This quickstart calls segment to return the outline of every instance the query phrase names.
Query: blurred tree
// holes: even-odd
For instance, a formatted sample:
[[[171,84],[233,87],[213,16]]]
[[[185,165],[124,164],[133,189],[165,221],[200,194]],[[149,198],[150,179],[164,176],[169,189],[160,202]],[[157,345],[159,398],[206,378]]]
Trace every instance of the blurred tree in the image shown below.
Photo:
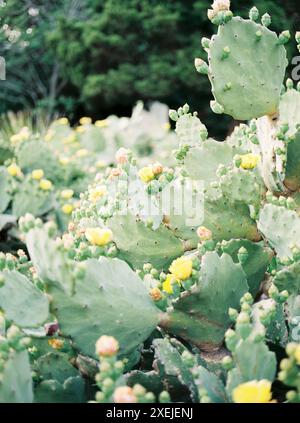
[[[226,117],[219,119],[217,128],[215,117],[207,106],[211,97],[210,86],[206,78],[196,73],[193,63],[195,57],[204,57],[200,42],[202,36],[210,36],[215,29],[207,19],[207,10],[211,2],[207,0],[62,0],[48,2],[42,1],[25,1],[27,13],[26,20],[20,10],[18,15],[12,13],[20,2],[16,0],[11,0],[9,14],[3,9],[3,15],[10,18],[7,24],[12,28],[22,28],[22,35],[17,43],[11,43],[10,51],[2,54],[8,59],[8,85],[15,84],[24,91],[15,104],[23,108],[24,98],[29,99],[39,106],[64,110],[68,113],[74,111],[75,115],[89,114],[96,118],[105,116],[110,113],[129,114],[133,105],[140,99],[146,102],[157,100],[167,103],[170,107],[175,108],[187,102],[199,113],[214,135],[223,136],[230,119]],[[269,12],[272,16],[274,29],[280,31],[287,28],[293,29],[299,23],[298,0],[287,0],[283,3],[279,0],[234,0],[233,11],[245,17],[254,3],[262,13]],[[20,73],[26,82],[22,86],[12,75]],[[22,46],[21,41],[29,43],[19,54],[11,53]],[[29,8],[39,8],[38,16],[30,16]],[[6,95],[12,95],[13,91],[12,87],[6,91]],[[25,27],[34,29],[30,34],[26,33]],[[29,77],[34,80],[34,84],[28,82]],[[3,30],[1,37],[7,36]],[[9,104],[7,99],[4,108]],[[32,71],[35,77],[30,77]]]
[[[55,29],[58,16],[64,15],[66,19],[83,18],[82,7],[83,2],[79,0],[60,0],[51,2],[26,0],[21,2],[17,0],[10,0],[0,5],[0,20],[1,24],[0,35],[0,55],[6,60],[6,81],[1,81],[0,102],[0,114],[9,110],[16,110],[32,108],[42,108],[51,117],[56,108],[61,106],[69,111],[73,110],[75,100],[73,96],[67,97],[62,94],[68,81],[63,75],[60,62],[56,56],[54,50],[49,49],[47,41],[47,33]]]

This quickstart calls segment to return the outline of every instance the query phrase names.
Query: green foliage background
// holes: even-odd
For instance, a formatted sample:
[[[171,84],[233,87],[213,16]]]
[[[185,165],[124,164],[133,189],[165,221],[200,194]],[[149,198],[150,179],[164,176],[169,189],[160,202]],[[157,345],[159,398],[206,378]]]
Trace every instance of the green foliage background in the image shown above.
[[[78,0],[30,1],[8,0],[6,7],[0,8],[2,30],[0,34],[0,55],[6,58],[7,66],[7,81],[1,81],[0,113],[27,108],[43,108],[49,115],[57,111],[77,119],[80,115],[89,115],[95,118],[102,118],[112,113],[128,115],[136,101],[141,99],[147,102],[158,100],[166,103],[174,109],[187,102],[197,111],[214,136],[223,136],[230,120],[225,117],[216,125],[215,117],[207,105],[211,95],[208,80],[196,73],[193,64],[194,58],[203,55],[200,41],[202,36],[210,36],[215,29],[206,17],[211,0]],[[255,4],[263,15],[267,10],[272,16],[272,28],[279,31],[284,27],[294,31],[300,28],[299,0],[276,1],[272,0],[232,0],[232,8],[235,14],[246,16],[250,8]],[[10,43],[3,25],[19,29],[21,33],[16,41]],[[40,11],[36,17],[28,13],[33,7]],[[290,48],[290,55],[298,54]]]

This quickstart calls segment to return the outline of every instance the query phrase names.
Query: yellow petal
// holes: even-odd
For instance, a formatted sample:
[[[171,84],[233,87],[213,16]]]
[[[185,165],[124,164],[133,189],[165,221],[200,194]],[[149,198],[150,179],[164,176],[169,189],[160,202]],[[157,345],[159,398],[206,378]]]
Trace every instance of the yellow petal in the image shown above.
[[[255,380],[241,384],[234,389],[232,395],[235,403],[266,403],[270,402],[272,397],[271,388],[271,382],[267,380],[262,380],[258,381]]]
[[[176,279],[183,280],[184,280],[190,277],[192,272],[192,260],[189,258],[183,256],[173,261],[169,269],[170,272],[174,275]]]

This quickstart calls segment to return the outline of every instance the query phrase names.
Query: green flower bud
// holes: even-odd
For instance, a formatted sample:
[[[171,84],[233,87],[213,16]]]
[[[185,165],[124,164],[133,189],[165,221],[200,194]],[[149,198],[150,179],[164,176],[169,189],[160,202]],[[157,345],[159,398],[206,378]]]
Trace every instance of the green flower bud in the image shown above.
[[[251,20],[256,22],[259,18],[259,12],[257,8],[256,7],[252,7],[249,13],[249,17]]]
[[[176,110],[171,110],[173,109],[169,110],[169,116],[172,121],[177,121],[178,119],[178,112],[177,114]]]
[[[210,104],[210,106],[213,112],[217,114],[223,114],[224,112],[224,107],[222,105],[215,101],[211,101]]]
[[[283,31],[279,36],[279,43],[283,45],[287,43],[290,40],[291,36],[289,31],[287,30],[285,31]]]
[[[269,14],[267,13],[265,13],[262,17],[261,21],[264,26],[266,27],[270,26],[271,22],[271,18]]]
[[[171,399],[169,393],[166,391],[162,391],[159,395],[159,402],[162,403],[170,403],[171,401]]]

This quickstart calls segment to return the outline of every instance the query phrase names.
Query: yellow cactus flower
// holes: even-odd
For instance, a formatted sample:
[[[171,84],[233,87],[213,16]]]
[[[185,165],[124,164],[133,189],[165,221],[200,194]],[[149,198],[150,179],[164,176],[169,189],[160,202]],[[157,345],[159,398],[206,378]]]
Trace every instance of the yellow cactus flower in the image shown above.
[[[48,339],[48,344],[53,348],[58,350],[62,349],[63,345],[64,347],[64,341],[62,340],[52,338],[54,339]]]
[[[61,157],[59,160],[60,164],[65,165],[67,165],[70,161],[70,159],[66,157]]]
[[[9,175],[13,177],[20,176],[22,174],[21,169],[16,163],[13,163],[7,167],[7,171]]]
[[[250,153],[249,154],[245,154],[240,156],[241,162],[240,167],[244,169],[252,169],[256,167],[260,160],[260,157],[261,156]]]
[[[40,180],[42,179],[44,175],[44,171],[41,169],[35,169],[37,170],[33,170],[31,175],[34,180]]]
[[[89,153],[87,149],[81,149],[76,152],[76,156],[80,158],[81,157],[86,157],[88,154]]]
[[[74,194],[74,191],[71,189],[66,189],[62,191],[60,195],[62,199],[66,199],[65,200],[72,198]]]
[[[108,120],[106,119],[102,119],[104,120],[98,120],[95,122],[95,126],[100,127],[98,128],[103,128],[108,126]]]
[[[87,228],[85,231],[85,236],[89,242],[93,245],[99,246],[103,246],[111,242],[113,235],[111,230],[107,228]]]
[[[170,272],[174,275],[176,279],[183,280],[184,280],[190,277],[192,272],[192,260],[187,257],[183,256],[173,261],[169,269]]]
[[[100,186],[98,186],[91,190],[91,191],[89,194],[89,199],[92,203],[96,203],[99,199],[107,193],[107,189],[106,186],[102,185]]]
[[[294,355],[296,360],[297,364],[300,365],[300,343],[296,348]]]
[[[173,289],[172,284],[176,283],[179,284],[181,284],[180,283],[173,274],[168,274],[164,282],[163,283],[163,287],[162,285],[163,291],[164,291],[169,294],[171,294],[173,293]]]
[[[153,172],[152,167],[148,166],[139,170],[138,174],[141,180],[145,183],[146,183],[154,179],[155,176]]]
[[[52,183],[51,181],[46,179],[42,179],[40,182],[39,186],[41,189],[46,191],[51,189],[52,187]]]
[[[74,208],[73,205],[68,203],[69,204],[65,204],[62,206],[62,210],[64,214],[69,215],[71,214]]]
[[[272,395],[271,390],[271,382],[267,380],[262,380],[258,381],[254,380],[252,381],[241,384],[234,389],[232,395],[235,403],[267,403],[271,402]]]
[[[56,120],[56,124],[57,123],[61,125],[68,125],[69,122],[67,118],[65,117],[61,117],[63,118],[58,118],[60,119]]]
[[[89,117],[82,117],[79,121],[80,124],[83,125],[87,125],[92,123],[92,119]]]

